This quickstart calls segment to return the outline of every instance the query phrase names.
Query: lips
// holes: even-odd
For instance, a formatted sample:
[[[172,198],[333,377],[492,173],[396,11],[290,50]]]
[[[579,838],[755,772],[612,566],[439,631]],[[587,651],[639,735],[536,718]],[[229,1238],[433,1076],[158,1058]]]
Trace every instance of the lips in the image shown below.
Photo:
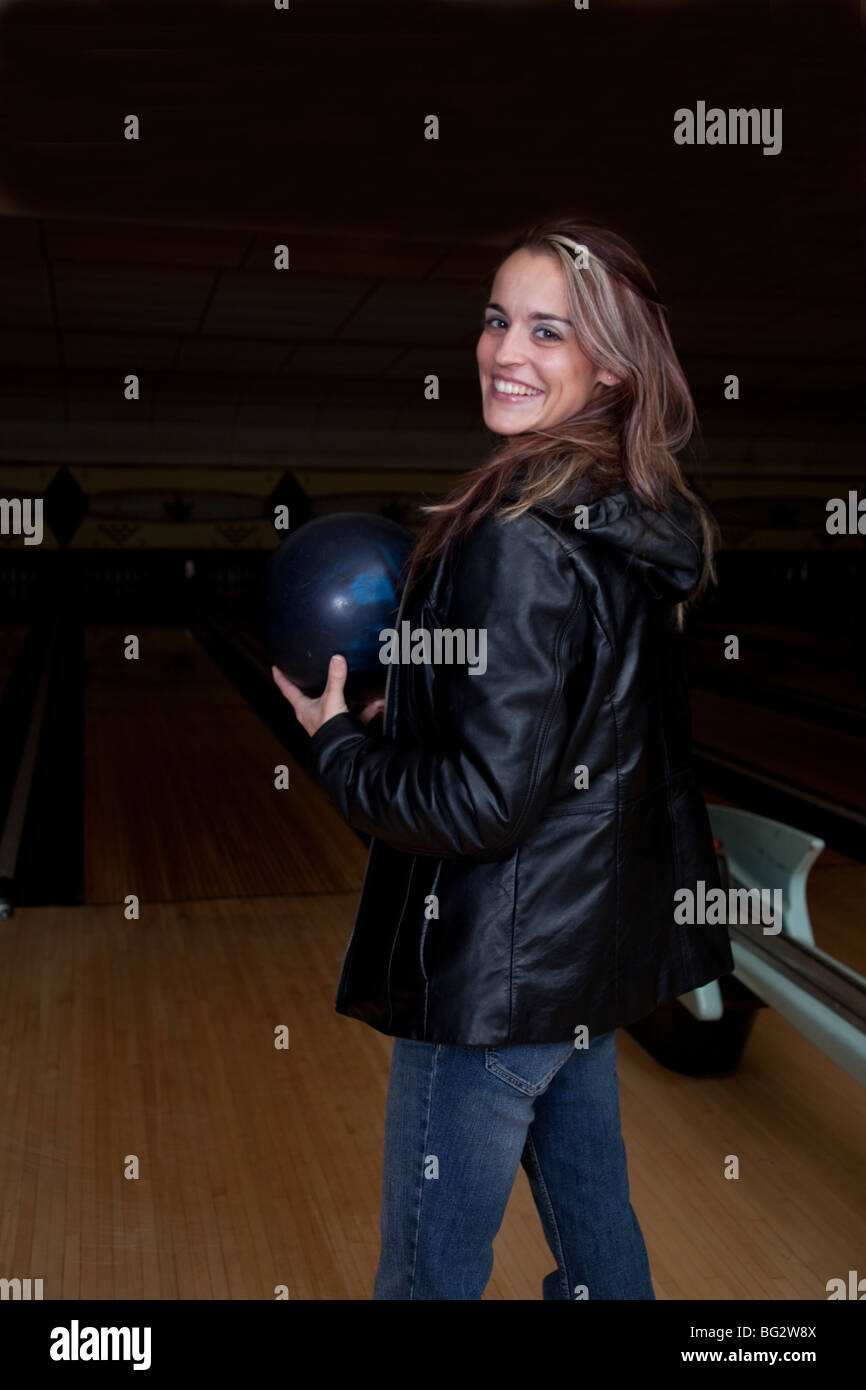
[[[490,385],[491,394],[495,400],[512,403],[521,403],[540,400],[544,393],[541,389],[528,387],[527,384],[516,382],[512,385],[524,387],[519,391],[502,391],[496,387],[494,379],[490,378]],[[509,379],[501,378],[501,380],[507,381]]]

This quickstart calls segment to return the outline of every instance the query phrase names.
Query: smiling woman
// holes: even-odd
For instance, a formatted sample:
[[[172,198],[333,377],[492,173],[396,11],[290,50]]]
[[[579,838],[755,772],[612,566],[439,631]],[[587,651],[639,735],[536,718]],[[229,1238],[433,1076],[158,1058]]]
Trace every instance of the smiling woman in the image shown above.
[[[613,233],[566,222],[530,233],[505,257],[494,278],[477,349],[483,420],[503,442],[439,505],[415,549],[398,620],[400,631],[485,635],[483,670],[438,658],[433,644],[422,645],[423,660],[390,665],[382,731],[348,713],[342,700],[343,664],[335,661],[324,697],[295,709],[310,734],[308,765],[353,827],[372,836],[367,871],[337,994],[337,1010],[395,1038],[387,1107],[377,1299],[481,1299],[492,1268],[492,1248],[520,1162],[527,1173],[556,1267],[542,1282],[545,1299],[654,1299],[646,1248],[631,1202],[618,1105],[615,1030],[733,968],[725,923],[689,925],[676,917],[676,894],[719,883],[712,834],[690,762],[689,715],[676,614],[711,572],[711,532],[702,508],[681,477],[674,452],[692,432],[693,408],[654,287],[637,254]]]
[[[555,219],[532,228],[512,243],[495,272],[476,350],[485,425],[504,442],[441,503],[423,508],[432,519],[415,550],[407,584],[412,585],[444,549],[458,541],[491,509],[508,519],[538,505],[558,505],[578,487],[586,501],[625,486],[652,509],[664,509],[672,493],[684,500],[700,527],[703,557],[699,579],[687,602],[695,602],[712,577],[716,529],[710,516],[683,479],[676,456],[692,436],[697,423],[691,394],[671,339],[665,307],[644,261],[625,238],[597,224]],[[685,601],[674,608],[677,625],[682,626]]]
[[[567,283],[558,259],[524,249],[510,256],[496,274],[477,351],[485,424],[494,432],[502,435],[542,428],[581,411],[590,400],[620,380],[612,371],[598,369],[581,349],[569,311]],[[549,307],[540,310],[534,307],[538,301]]]

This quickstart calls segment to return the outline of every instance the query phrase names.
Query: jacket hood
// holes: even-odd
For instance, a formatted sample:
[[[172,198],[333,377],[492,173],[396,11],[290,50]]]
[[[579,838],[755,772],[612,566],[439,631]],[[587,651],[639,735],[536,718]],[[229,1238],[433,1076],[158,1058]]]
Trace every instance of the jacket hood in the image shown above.
[[[660,512],[647,505],[630,489],[609,494],[588,504],[587,527],[574,533],[619,550],[629,557],[630,567],[638,572],[653,594],[667,603],[675,604],[686,600],[697,585],[702,568],[703,542],[700,520],[696,509],[676,493],[671,494],[666,509]],[[577,492],[565,502],[561,500],[550,506],[542,503],[537,509],[555,516],[562,521],[572,516],[580,498]]]

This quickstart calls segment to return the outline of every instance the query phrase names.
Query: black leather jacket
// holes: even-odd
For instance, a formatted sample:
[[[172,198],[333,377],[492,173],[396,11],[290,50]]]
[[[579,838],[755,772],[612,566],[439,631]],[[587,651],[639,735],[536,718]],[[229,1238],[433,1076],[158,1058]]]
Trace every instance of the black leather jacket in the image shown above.
[[[429,1042],[488,1046],[565,1041],[583,1024],[594,1035],[637,1020],[658,1005],[734,969],[726,926],[676,924],[674,890],[718,883],[711,831],[690,763],[690,713],[672,607],[693,589],[700,569],[700,533],[694,510],[675,495],[665,513],[653,512],[628,489],[590,505],[587,529],[575,529],[573,515],[535,509],[508,523],[488,515],[403,601],[397,627],[487,633],[486,671],[472,674],[469,663],[389,665],[382,732],[343,712],[327,721],[310,739],[307,764],[350,823],[373,837],[352,937],[343,964],[336,1009],[387,1034]]]

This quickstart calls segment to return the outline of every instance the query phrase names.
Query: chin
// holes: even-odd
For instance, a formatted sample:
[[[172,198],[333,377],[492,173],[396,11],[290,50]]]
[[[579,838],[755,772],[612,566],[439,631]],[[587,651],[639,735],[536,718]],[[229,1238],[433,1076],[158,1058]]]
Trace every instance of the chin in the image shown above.
[[[495,411],[484,413],[484,423],[492,432],[501,436],[508,436],[530,431],[540,426],[540,417],[536,416],[525,420],[511,419],[503,412]]]

